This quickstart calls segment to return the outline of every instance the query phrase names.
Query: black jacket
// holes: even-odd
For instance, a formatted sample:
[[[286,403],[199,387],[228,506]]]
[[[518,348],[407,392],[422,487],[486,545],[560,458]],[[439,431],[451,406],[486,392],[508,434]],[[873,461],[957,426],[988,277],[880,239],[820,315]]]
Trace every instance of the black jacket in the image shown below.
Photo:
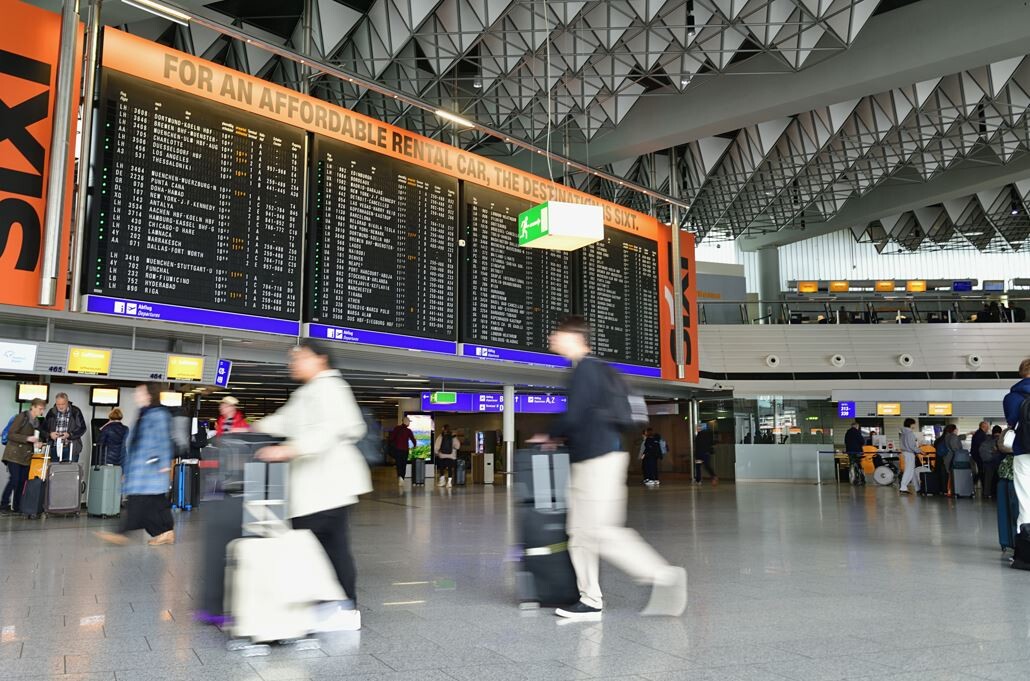
[[[124,449],[129,429],[119,421],[110,421],[99,429],[99,444],[102,450],[101,462],[113,465],[122,465]]]
[[[82,452],[82,439],[85,435],[87,431],[87,426],[82,413],[80,409],[69,401],[69,422],[68,427],[69,441],[72,447],[72,452],[77,455]],[[49,439],[49,434],[56,431],[57,415],[57,406],[50,408],[44,420],[44,428]]]
[[[694,442],[695,454],[711,454],[714,449],[714,435],[711,429],[706,428],[695,434]]]
[[[614,399],[625,399],[626,395],[613,395],[605,372],[614,371],[599,359],[589,356],[577,364],[571,374],[567,391],[567,410],[553,421],[549,435],[554,438],[566,438],[569,444],[571,461],[578,462],[598,457],[614,451],[624,451],[620,431],[607,417]]]
[[[982,429],[978,428],[973,434],[972,436],[970,448],[971,455],[974,460],[979,461],[981,456],[981,446],[987,438],[991,437],[991,433],[985,433]]]
[[[845,451],[848,453],[862,453],[865,443],[865,439],[860,429],[848,428],[845,435]]]

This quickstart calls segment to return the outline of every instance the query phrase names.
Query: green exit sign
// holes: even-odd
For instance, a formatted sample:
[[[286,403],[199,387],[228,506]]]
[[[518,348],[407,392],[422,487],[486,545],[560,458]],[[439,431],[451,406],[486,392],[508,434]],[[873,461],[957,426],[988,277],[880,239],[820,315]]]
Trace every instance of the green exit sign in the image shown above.
[[[457,403],[457,392],[433,392],[430,397],[430,401],[432,404],[447,405],[452,405]]]
[[[602,240],[604,236],[604,218],[603,209],[599,206],[550,201],[533,207],[518,216],[518,246],[526,248],[572,251]]]

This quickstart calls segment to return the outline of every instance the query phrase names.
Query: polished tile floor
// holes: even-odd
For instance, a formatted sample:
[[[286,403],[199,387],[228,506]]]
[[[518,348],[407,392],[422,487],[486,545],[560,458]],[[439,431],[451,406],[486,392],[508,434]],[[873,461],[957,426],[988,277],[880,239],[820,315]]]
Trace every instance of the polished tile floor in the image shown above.
[[[901,498],[891,489],[755,483],[704,488],[671,482],[657,490],[633,489],[629,520],[672,561],[686,565],[690,573],[690,606],[681,619],[644,619],[637,616],[649,593],[612,569],[602,573],[608,608],[602,623],[561,623],[547,611],[522,611],[515,605],[510,548],[513,526],[505,487],[401,490],[385,482],[362,501],[353,519],[365,629],[325,638],[319,650],[277,649],[258,659],[227,650],[222,632],[193,622],[200,512],[177,515],[180,543],[169,547],[110,547],[95,541],[90,531],[114,522],[84,518],[37,521],[0,517],[0,679],[54,679],[100,681],[359,679],[450,681],[621,679],[743,681],[861,679],[1026,679],[1030,673],[1030,573],[1009,570],[998,549],[994,508],[978,501]]]

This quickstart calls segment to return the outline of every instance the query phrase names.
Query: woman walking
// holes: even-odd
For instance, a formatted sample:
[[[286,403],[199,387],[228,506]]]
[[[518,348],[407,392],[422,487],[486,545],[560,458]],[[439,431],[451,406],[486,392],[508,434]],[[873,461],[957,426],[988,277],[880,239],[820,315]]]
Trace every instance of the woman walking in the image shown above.
[[[174,448],[171,431],[172,418],[167,408],[160,404],[160,388],[155,382],[137,385],[133,395],[140,409],[137,422],[129,432],[124,459],[126,464],[124,492],[127,496],[127,506],[118,532],[98,532],[96,536],[108,542],[123,545],[129,542],[126,532],[143,529],[153,538],[148,542],[151,546],[175,543],[174,525],[168,493]]]

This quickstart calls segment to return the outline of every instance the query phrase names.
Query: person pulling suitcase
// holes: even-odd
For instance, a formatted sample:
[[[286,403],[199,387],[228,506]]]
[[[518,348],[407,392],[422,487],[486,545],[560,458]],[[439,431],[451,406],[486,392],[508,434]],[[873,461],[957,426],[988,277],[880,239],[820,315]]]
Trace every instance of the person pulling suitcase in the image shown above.
[[[672,566],[633,530],[625,527],[629,454],[621,447],[622,430],[630,425],[622,415],[630,411],[629,400],[612,368],[590,355],[590,324],[583,317],[571,315],[563,319],[549,339],[551,350],[571,361],[574,367],[569,381],[567,410],[555,420],[549,434],[536,435],[531,441],[542,444],[567,439],[572,461],[569,486],[567,527],[569,538],[569,554],[576,572],[580,598],[578,603],[555,610],[557,616],[574,620],[598,621],[602,616],[603,598],[599,582],[599,564],[602,557],[641,582],[652,585],[651,599],[641,615],[680,616],[687,607],[687,574],[684,568]]]

